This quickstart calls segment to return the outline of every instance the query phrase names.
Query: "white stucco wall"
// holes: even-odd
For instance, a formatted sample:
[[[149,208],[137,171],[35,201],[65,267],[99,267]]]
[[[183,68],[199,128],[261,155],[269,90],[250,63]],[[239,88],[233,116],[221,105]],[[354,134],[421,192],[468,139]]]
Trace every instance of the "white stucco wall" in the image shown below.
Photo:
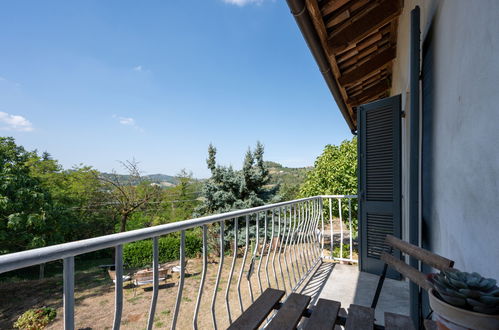
[[[433,149],[433,208],[431,214],[432,229],[430,235],[433,251],[456,261],[456,267],[468,271],[479,271],[482,275],[499,278],[499,1],[493,0],[470,1],[466,0],[424,1],[413,1],[405,0],[403,13],[399,20],[397,59],[394,64],[392,94],[402,94],[404,111],[411,112],[404,106],[408,104],[409,80],[409,47],[410,11],[418,4],[421,8],[422,41],[428,32],[429,24],[433,20],[435,53],[433,66],[435,91],[433,125],[434,132]],[[402,123],[403,155],[403,201],[404,237],[407,237],[408,155],[410,117],[406,116]]]

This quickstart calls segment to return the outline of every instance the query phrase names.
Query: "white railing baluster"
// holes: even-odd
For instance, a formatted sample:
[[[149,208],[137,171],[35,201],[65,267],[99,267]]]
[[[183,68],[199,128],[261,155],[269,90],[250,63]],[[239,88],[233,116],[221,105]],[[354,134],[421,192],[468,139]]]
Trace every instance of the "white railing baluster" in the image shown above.
[[[277,290],[278,288],[279,290],[279,285],[277,279],[275,268],[275,252],[276,254],[275,245],[274,228],[275,224],[274,223],[275,221],[274,210],[272,210],[272,214],[271,219],[272,221],[271,238],[269,250],[269,256],[270,258],[270,252],[273,248],[273,251],[272,264],[271,264],[275,280]],[[269,260],[269,258],[267,258],[267,264]]]
[[[205,282],[207,267],[207,256],[208,252],[207,247],[207,225],[203,225],[203,262],[201,280],[198,292],[194,314],[193,321],[193,327],[194,329],[198,329],[197,321],[198,317],[199,310]]]
[[[289,219],[287,227],[288,228],[287,233],[285,240],[284,247],[283,256],[286,268],[288,279],[289,287],[291,288],[293,287],[291,274],[289,269],[291,265],[288,264],[288,258],[289,254],[288,247],[291,231],[292,222],[291,215],[291,208],[289,208]],[[287,212],[288,208],[286,207],[284,212],[286,216],[285,220],[287,217]],[[292,269],[293,274],[294,276],[294,272]]]
[[[339,211],[340,229],[340,258],[343,258],[343,248],[344,236],[343,228],[342,209],[342,199],[340,198],[338,199]]]
[[[220,279],[223,268],[224,258],[224,221],[220,221],[220,260],[217,275],[213,293],[211,308],[212,316],[213,326],[215,330],[218,329],[216,319],[215,306],[218,289],[220,283]]]
[[[182,299],[184,283],[185,279],[185,268],[186,264],[185,255],[185,230],[181,230],[180,251],[180,277],[178,290],[176,299],[175,308],[172,321],[171,329],[176,329],[176,324],[178,320],[178,316],[180,311],[181,299]]]
[[[234,250],[232,262],[226,290],[225,297],[227,312],[229,323],[232,324],[232,319],[231,315],[229,298],[230,288],[231,283],[234,271],[236,261],[237,257],[238,242],[238,218],[234,218],[234,245],[233,250]]]
[[[264,293],[263,292],[263,289],[261,279],[261,266],[265,251],[267,238],[267,212],[265,212],[264,217],[264,236],[261,250],[260,255],[260,259],[259,259],[257,272],[259,288],[260,290],[260,294]],[[267,277],[268,279],[268,275],[267,273]]]
[[[353,233],[352,226],[351,207],[351,198],[348,198],[349,212],[349,230],[350,236],[349,234],[350,254],[350,259],[353,260]]]
[[[122,256],[123,250],[123,245],[118,245],[115,249],[115,310],[113,326],[113,330],[119,330],[120,328],[122,314],[123,304],[123,260]]]
[[[153,246],[153,293],[150,308],[147,329],[150,330],[153,328],[154,318],[155,314],[158,295],[159,287],[159,256],[158,241],[158,237],[154,237],[152,240]]]
[[[284,234],[281,237],[281,214],[283,214],[282,210],[280,207],[278,211],[279,212],[279,216],[278,217],[279,221],[278,238],[278,242],[277,242],[279,246],[278,251],[278,260],[279,270],[281,275],[283,287],[283,290],[286,291],[286,287],[284,275],[282,268],[281,258],[281,254],[283,239]],[[284,232],[285,232],[286,221],[285,214],[284,212],[283,220],[284,218],[283,231]]]
[[[324,213],[323,206],[323,199],[320,199],[320,208],[321,226],[321,257],[324,258],[324,232],[325,234],[324,220],[323,211]]]
[[[334,243],[334,234],[333,225],[332,206],[332,198],[329,198],[329,210],[330,228],[330,248],[331,254],[330,258],[333,259],[334,259],[334,249],[333,251]]]
[[[238,297],[241,313],[243,313],[244,309],[242,301],[241,291],[240,287],[243,273],[244,272],[245,262],[246,261],[249,244],[249,216],[248,214],[245,218],[246,227],[245,234],[246,232],[245,247],[242,263],[241,265],[240,272],[237,283],[237,289]]]
[[[70,330],[74,329],[74,257],[68,257],[63,259],[63,295],[64,317],[64,330]]]
[[[294,226],[293,224],[292,243],[295,261],[294,264],[296,267],[296,272],[298,276],[298,280],[301,276],[301,273],[299,265],[299,248],[297,243],[298,241],[299,234],[297,234],[298,227],[297,212],[297,205],[293,205],[293,218]],[[295,286],[297,282],[297,280],[296,279],[295,282]],[[297,251],[298,248],[298,253]]]

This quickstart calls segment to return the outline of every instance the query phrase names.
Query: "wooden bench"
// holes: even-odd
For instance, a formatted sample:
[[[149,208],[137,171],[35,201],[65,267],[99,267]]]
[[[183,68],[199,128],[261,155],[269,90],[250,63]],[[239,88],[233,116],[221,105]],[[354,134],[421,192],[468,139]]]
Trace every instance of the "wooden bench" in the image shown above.
[[[385,244],[389,247],[389,251],[381,253],[381,260],[384,261],[384,265],[382,273],[380,277],[372,303],[371,308],[375,309],[377,304],[386,275],[388,267],[389,266],[401,274],[420,287],[426,290],[430,290],[431,286],[427,280],[426,275],[403,261],[394,257],[392,253],[394,249],[399,250],[401,253],[406,254],[419,260],[423,263],[442,271],[453,267],[454,261],[451,260],[401,240],[391,235],[387,235],[385,239]],[[423,319],[422,315],[418,316]]]
[[[319,300],[313,309],[308,309],[311,297],[304,295],[295,293],[291,293],[283,304],[279,302],[285,294],[285,291],[268,288],[263,293],[253,304],[230,325],[228,329],[235,330],[253,330],[259,328],[266,318],[270,317],[274,310],[278,310],[276,314],[272,318],[265,328],[275,330],[291,330],[296,329],[297,325],[302,322],[303,329],[312,330],[330,330],[334,329],[335,325],[343,325],[346,329],[359,330],[369,329],[378,330],[413,330],[414,328],[411,319],[407,316],[390,313],[385,313],[385,327],[374,324],[374,309],[368,307],[356,305],[350,305],[347,317],[343,317],[337,316],[341,306],[340,302],[324,299]],[[434,329],[435,322],[427,320],[425,324],[426,329]]]
[[[272,311],[278,307],[281,299],[285,293],[284,291],[270,288],[267,288],[247,310],[243,313],[227,328],[233,330],[252,329],[250,330],[257,329],[260,325],[267,317]]]

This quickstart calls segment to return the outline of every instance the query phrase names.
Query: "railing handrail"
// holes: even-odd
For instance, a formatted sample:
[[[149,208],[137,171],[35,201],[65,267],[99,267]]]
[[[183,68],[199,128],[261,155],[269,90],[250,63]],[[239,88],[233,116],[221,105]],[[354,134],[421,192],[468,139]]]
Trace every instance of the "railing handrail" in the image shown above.
[[[246,209],[238,210],[186,220],[145,228],[87,239],[65,243],[24,251],[12,253],[0,256],[0,274],[6,272],[17,269],[75,256],[123,244],[142,240],[160,236],[179,231],[240,217],[251,214],[306,201],[322,198],[356,198],[356,195],[317,195],[315,196],[260,206]]]
[[[19,252],[7,254],[0,256],[0,273],[62,259],[117,246],[123,244],[165,235],[171,233],[213,223],[227,220],[251,214],[306,201],[313,200],[320,198],[355,198],[357,195],[318,195],[299,199],[260,206],[241,210],[237,210],[219,214],[212,215],[161,225],[119,233],[71,242]]]

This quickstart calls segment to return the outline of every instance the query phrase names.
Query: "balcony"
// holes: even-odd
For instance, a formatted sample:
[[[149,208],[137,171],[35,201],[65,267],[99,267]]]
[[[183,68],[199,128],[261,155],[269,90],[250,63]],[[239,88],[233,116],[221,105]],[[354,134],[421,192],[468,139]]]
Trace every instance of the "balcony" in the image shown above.
[[[0,256],[0,273],[57,260],[63,260],[63,303],[51,328],[80,328],[144,328],[164,327],[179,328],[226,328],[268,287],[284,290],[287,296],[294,291],[312,296],[312,305],[320,298],[338,300],[346,307],[351,303],[370,306],[377,282],[377,275],[358,272],[358,244],[355,229],[355,212],[356,196],[336,195],[332,196],[318,196],[241,210],[58,245]],[[114,283],[108,278],[98,300],[75,281],[75,256],[109,248],[114,249],[115,260]],[[145,281],[133,284],[123,263],[123,245],[140,240],[152,240],[152,252],[150,284]],[[408,315],[408,287],[405,281],[386,280],[376,313],[377,322],[383,325],[383,313],[387,311]],[[159,261],[159,237],[173,234],[180,235],[179,259],[175,264],[173,277],[162,272],[173,265],[161,265]],[[203,237],[203,245],[198,258],[188,260],[186,256],[186,231],[199,227]]]

